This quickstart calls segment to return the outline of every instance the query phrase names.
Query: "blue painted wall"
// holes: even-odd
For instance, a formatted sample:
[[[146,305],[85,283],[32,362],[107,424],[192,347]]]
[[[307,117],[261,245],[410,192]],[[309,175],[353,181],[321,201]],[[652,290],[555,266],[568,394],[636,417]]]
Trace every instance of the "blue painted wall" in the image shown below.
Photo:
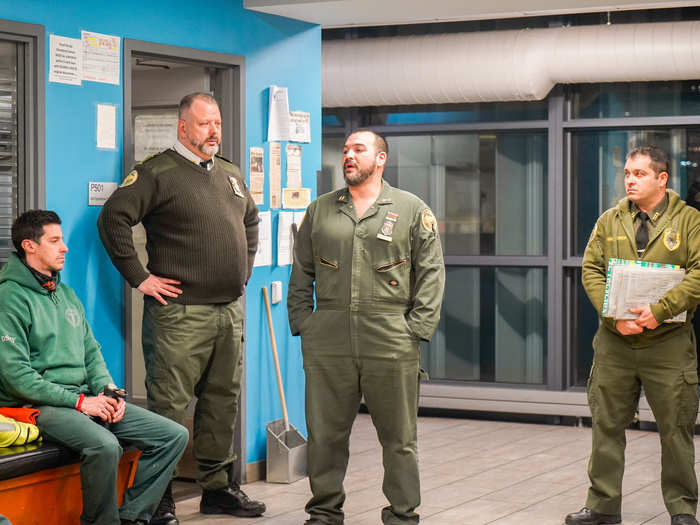
[[[243,10],[241,0],[217,0],[207,3],[161,0],[146,2],[130,0],[106,4],[76,0],[24,0],[20,2],[0,2],[0,18],[43,25],[46,31],[46,77],[48,81],[49,37],[50,33],[78,39],[82,30],[153,42],[241,55],[246,57],[246,147],[264,146],[267,176],[269,146],[266,142],[267,88],[272,84],[289,87],[291,109],[311,112],[312,142],[303,146],[303,184],[315,190],[315,171],[321,167],[321,27],[289,19]],[[87,206],[88,181],[120,181],[124,173],[122,162],[122,127],[123,87],[85,81],[81,87],[46,82],[46,205],[62,217],[70,251],[63,277],[76,291],[85,304],[88,318],[102,347],[109,368],[117,381],[124,381],[124,364],[122,280],[111,264],[98,238],[96,224],[99,208]],[[283,281],[285,301],[290,267],[256,267],[248,287],[247,304],[247,463],[265,459],[265,423],[281,417],[261,289],[273,280]],[[303,377],[299,340],[290,336],[284,302],[273,306],[273,317],[292,423],[305,433],[303,410]],[[97,150],[95,136],[97,103],[117,104],[117,151]],[[264,210],[269,207],[269,177],[266,186]],[[276,235],[277,212],[273,211],[273,239]],[[277,260],[275,246],[272,263]],[[283,153],[283,187],[285,169]]]

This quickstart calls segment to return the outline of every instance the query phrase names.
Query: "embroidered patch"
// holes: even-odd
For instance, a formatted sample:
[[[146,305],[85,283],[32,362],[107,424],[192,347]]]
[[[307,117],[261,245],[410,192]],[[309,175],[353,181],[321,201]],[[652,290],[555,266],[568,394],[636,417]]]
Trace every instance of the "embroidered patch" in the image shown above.
[[[663,238],[663,242],[666,247],[670,251],[674,251],[679,248],[681,244],[680,233],[669,228],[664,231]]]
[[[136,170],[132,170],[123,180],[119,187],[122,188],[127,187],[133,184],[137,181],[138,177],[138,173]]]
[[[74,327],[78,327],[81,321],[79,312],[73,308],[67,308],[65,312],[65,317],[69,324]]]
[[[437,222],[435,217],[432,211],[428,208],[423,210],[421,217],[421,223],[423,228],[428,232],[437,233]]]

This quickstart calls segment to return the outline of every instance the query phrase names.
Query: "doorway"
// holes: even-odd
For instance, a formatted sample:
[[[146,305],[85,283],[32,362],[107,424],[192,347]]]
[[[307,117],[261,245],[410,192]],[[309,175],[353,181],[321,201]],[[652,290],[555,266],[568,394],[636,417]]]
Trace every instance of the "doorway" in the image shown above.
[[[125,39],[123,66],[124,102],[124,127],[123,172],[128,173],[136,163],[173,145],[176,139],[177,112],[180,99],[189,92],[209,92],[218,102],[222,117],[222,141],[219,154],[240,166],[245,145],[244,126],[244,57],[240,56]],[[125,282],[124,296],[125,384],[132,402],[142,406],[146,406],[145,371],[141,342],[141,323],[143,311],[143,295]],[[245,482],[245,373],[243,373],[239,403],[239,414],[234,434],[234,453],[237,459],[234,465],[234,476],[238,482]],[[189,446],[179,466],[179,477],[196,479],[197,468]],[[134,227],[134,243],[141,262],[145,265],[147,261],[145,231],[140,224]],[[192,430],[192,402],[186,424]],[[243,365],[245,371],[245,343],[243,349]]]

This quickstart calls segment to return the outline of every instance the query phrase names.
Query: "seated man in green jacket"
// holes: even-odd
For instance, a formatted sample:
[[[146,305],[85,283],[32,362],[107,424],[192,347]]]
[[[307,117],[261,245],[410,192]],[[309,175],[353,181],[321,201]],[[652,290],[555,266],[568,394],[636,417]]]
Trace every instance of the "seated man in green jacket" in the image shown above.
[[[46,440],[52,440],[80,453],[83,506],[81,524],[117,525],[149,523],[174,469],[188,441],[188,431],[180,425],[141,408],[103,394],[104,388],[114,384],[85,317],[83,306],[72,289],[60,281],[59,271],[63,269],[67,248],[63,241],[60,218],[52,211],[32,210],[22,214],[12,225],[12,239],[16,250],[0,273],[0,406],[33,406],[41,412],[36,422]],[[134,446],[142,451],[132,487],[127,490],[121,508],[117,503],[117,470],[122,451],[120,442]]]

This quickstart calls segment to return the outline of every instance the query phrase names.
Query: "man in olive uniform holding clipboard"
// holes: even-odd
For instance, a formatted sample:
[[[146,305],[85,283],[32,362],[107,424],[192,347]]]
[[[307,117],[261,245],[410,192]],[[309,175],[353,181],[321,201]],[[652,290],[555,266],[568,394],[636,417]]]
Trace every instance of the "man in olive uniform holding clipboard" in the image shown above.
[[[626,197],[599,218],[587,244],[583,260],[582,281],[590,300],[600,315],[603,307],[608,261],[613,258],[679,265],[687,271],[684,279],[653,304],[641,305],[629,311],[639,315],[635,320],[620,320],[604,317],[594,338],[594,359],[588,383],[588,398],[592,416],[592,449],[588,470],[590,484],[585,508],[566,517],[567,525],[621,523],[621,491],[624,466],[625,430],[632,420],[642,386],[657,423],[661,440],[662,456],[661,488],[672,525],[696,525],[698,489],[694,465],[694,428],[698,407],[698,375],[692,317],[700,296],[700,213],[684,203],[676,193],[666,188],[669,176],[667,155],[658,148],[651,146],[632,150],[627,156],[624,169]],[[685,323],[664,322],[687,310]]]

